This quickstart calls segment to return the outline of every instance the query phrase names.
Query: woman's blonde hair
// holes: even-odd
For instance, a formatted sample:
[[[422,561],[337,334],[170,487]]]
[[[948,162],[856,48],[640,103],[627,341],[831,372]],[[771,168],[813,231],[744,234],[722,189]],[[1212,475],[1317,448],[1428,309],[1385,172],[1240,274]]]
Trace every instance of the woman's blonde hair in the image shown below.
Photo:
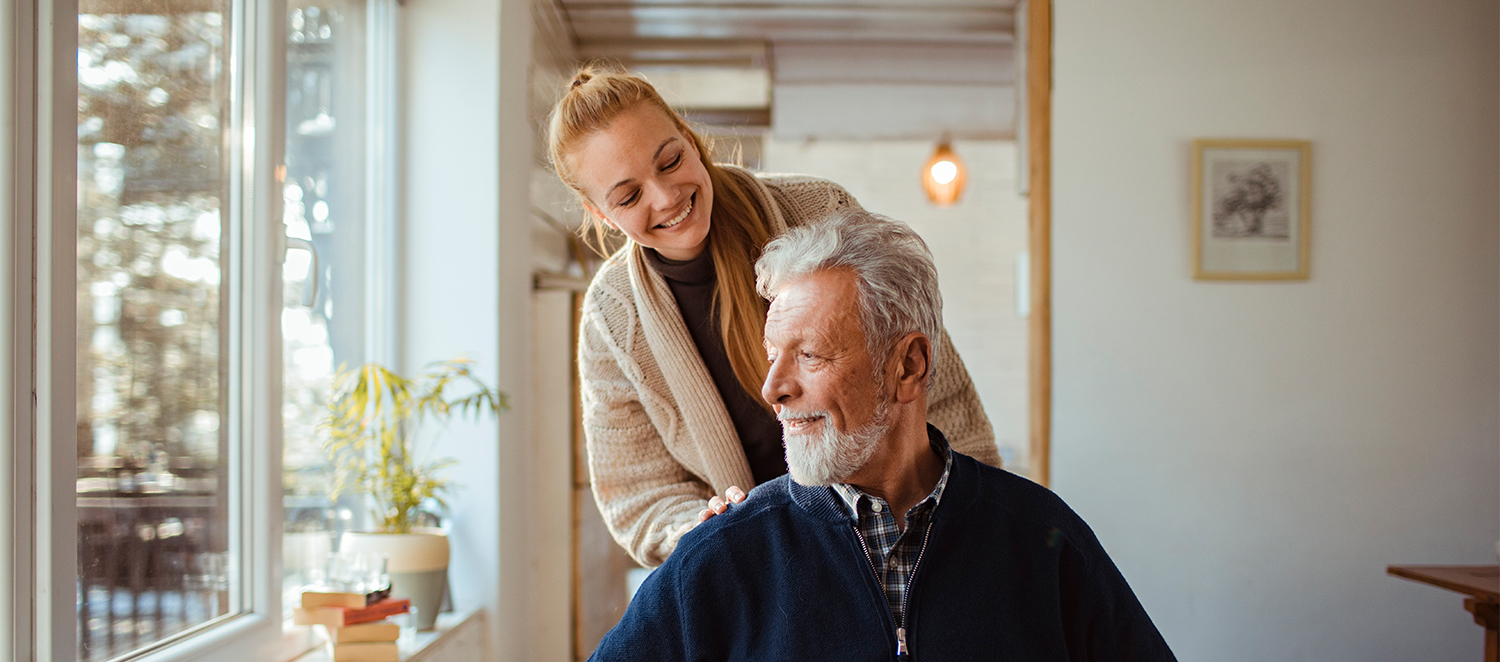
[[[762,209],[756,204],[749,183],[741,180],[739,175],[713,163],[710,145],[668,106],[648,81],[617,69],[592,64],[577,71],[568,90],[554,108],[549,121],[548,156],[559,179],[586,200],[569,158],[586,138],[606,129],[616,117],[640,104],[648,104],[661,110],[696,148],[713,188],[708,246],[716,273],[714,304],[723,345],[738,382],[761,406],[767,406],[759,396],[767,371],[763,343],[766,303],[756,292],[753,266],[771,235]],[[606,225],[590,214],[595,249],[604,252]]]

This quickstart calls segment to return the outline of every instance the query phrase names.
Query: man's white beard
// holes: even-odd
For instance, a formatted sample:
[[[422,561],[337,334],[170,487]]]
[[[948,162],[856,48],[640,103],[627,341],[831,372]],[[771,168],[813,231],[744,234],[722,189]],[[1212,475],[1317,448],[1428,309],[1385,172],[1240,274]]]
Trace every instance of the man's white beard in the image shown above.
[[[850,431],[836,431],[827,411],[796,412],[783,408],[779,415],[780,419],[821,417],[821,432],[815,435],[790,435],[784,430],[787,463],[792,480],[804,486],[823,486],[846,482],[849,477],[864,467],[893,426],[889,420],[887,403],[881,402],[872,420],[861,428]]]

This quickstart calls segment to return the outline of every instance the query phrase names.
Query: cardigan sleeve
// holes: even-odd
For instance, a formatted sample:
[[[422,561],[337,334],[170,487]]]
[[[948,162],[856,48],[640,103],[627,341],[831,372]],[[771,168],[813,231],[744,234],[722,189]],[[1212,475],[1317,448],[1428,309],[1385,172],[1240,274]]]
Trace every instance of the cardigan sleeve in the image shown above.
[[[857,199],[839,184],[824,179],[799,175],[773,175],[762,175],[761,180],[766,186],[774,203],[779,209],[788,229],[807,223],[819,221],[837,211],[848,208],[863,210]]]
[[[993,430],[962,359],[953,347],[945,328],[938,344],[938,356],[932,383],[928,396],[928,420],[946,436],[952,448],[990,466],[1001,467],[1001,460],[995,443]]]
[[[618,318],[625,314],[619,306],[601,305],[599,299],[610,297],[591,290],[585,302],[578,351],[582,415],[593,492],[602,516],[614,539],[639,563],[648,567],[658,566],[671,554],[681,536],[696,525],[698,511],[713,494],[712,488],[689,471],[668,452],[657,426],[642,403],[640,365],[630,356],[630,347],[641,340],[638,327]]]

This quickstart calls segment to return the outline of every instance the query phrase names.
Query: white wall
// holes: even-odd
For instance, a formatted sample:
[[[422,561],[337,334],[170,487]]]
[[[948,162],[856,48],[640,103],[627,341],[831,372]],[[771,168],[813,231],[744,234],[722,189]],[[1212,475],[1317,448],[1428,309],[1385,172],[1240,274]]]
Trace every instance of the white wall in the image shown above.
[[[453,558],[450,573],[457,608],[485,608],[487,659],[530,659],[532,646],[533,575],[531,470],[530,247],[529,186],[533,148],[527,105],[533,24],[528,0],[425,0],[406,4],[399,21],[403,32],[402,271],[399,316],[401,363],[407,371],[466,352],[480,361],[478,373],[511,396],[512,409],[494,421],[452,424],[436,446],[437,455],[462,459],[449,475],[462,486],[451,508]]]
[[[1093,526],[1182,660],[1472,660],[1481,656],[1481,635],[1457,595],[1384,575],[1391,563],[1493,563],[1500,522],[1497,465],[1500,272],[1497,268],[1497,14],[1494,0],[1274,0],[1124,3],[1057,0],[1055,19],[1054,173],[1054,488]],[[1196,137],[1302,138],[1313,141],[1312,278],[1306,283],[1209,283],[1190,280],[1189,143]]]
[[[925,198],[919,177],[935,146],[932,140],[884,141],[770,140],[765,143],[763,166],[769,172],[795,172],[825,177],[845,187],[866,209],[908,223],[925,239],[934,255],[943,296],[945,325],[973,378],[1009,470],[1025,472],[1027,440],[1027,335],[1025,319],[1018,316],[1015,304],[1015,261],[1027,248],[1026,202],[1015,192],[1016,144],[1008,141],[958,141],[953,148],[969,169],[967,190],[954,207],[936,208]]]

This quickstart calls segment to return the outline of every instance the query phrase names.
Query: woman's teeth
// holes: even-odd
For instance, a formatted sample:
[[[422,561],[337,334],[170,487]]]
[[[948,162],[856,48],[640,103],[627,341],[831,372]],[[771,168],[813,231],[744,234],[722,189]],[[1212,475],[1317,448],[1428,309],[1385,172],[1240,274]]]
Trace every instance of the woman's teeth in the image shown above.
[[[658,229],[664,229],[673,227],[681,222],[689,215],[693,208],[693,200],[690,198],[687,206],[678,216],[667,222],[657,226]]]

